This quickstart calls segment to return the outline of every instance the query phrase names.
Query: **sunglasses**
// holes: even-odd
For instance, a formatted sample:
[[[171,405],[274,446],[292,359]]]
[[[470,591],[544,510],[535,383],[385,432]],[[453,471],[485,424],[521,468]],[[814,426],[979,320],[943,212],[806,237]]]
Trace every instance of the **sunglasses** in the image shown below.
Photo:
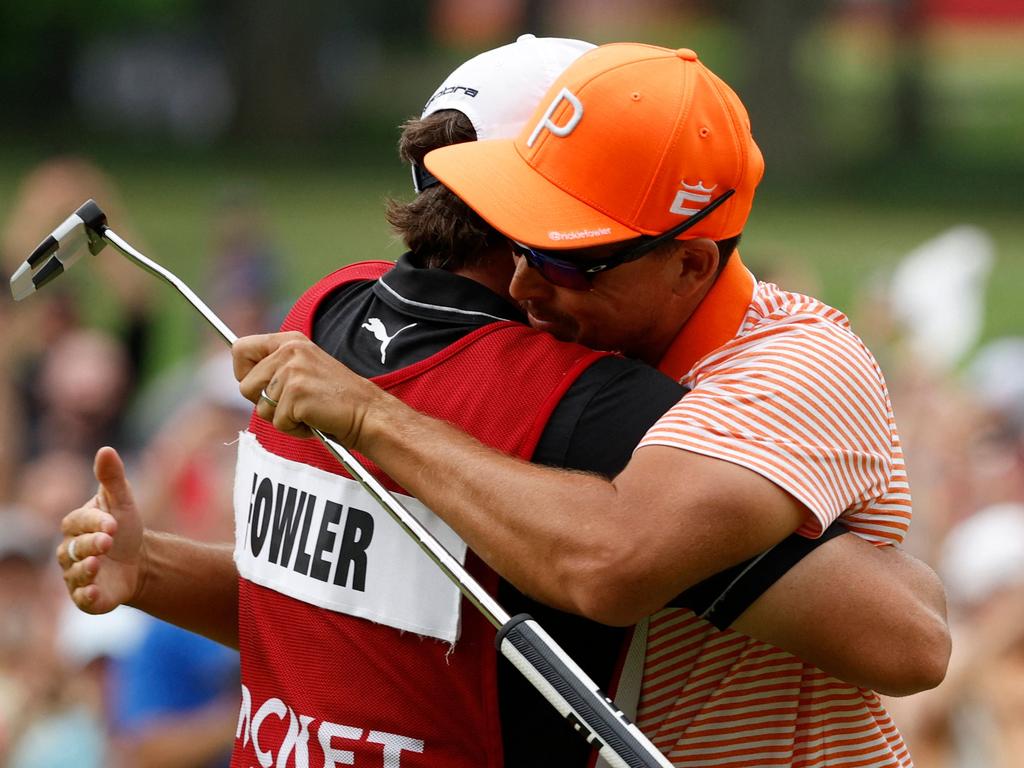
[[[639,241],[616,251],[608,258],[600,262],[570,259],[551,251],[539,250],[510,239],[513,253],[526,259],[528,265],[539,272],[544,279],[556,286],[581,291],[590,290],[593,277],[600,273],[639,259],[659,246],[673,239],[708,216],[731,196],[736,190],[730,189],[672,228],[658,235],[645,235],[640,237]]]

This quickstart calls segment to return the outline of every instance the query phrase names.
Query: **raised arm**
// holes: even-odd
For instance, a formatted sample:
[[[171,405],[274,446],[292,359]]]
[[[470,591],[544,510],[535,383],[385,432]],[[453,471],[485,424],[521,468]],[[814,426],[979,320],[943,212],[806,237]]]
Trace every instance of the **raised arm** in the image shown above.
[[[145,529],[120,458],[112,448],[102,448],[96,455],[94,469],[99,485],[98,493],[84,506],[69,513],[62,522],[64,538],[56,553],[71,598],[82,611],[95,614],[105,613],[122,604],[130,605],[154,616],[234,648],[238,647],[238,608],[237,575],[230,546],[211,545]],[[72,561],[69,550],[72,540],[77,561]]]

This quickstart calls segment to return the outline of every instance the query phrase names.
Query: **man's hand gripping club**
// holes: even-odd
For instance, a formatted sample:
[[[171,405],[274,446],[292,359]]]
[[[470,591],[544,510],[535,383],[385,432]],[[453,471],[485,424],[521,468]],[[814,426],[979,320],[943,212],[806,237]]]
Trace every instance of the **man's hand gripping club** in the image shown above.
[[[358,449],[361,441],[368,437],[363,430],[369,412],[376,414],[383,400],[397,407],[398,401],[346,367],[299,332],[284,332],[238,338],[232,348],[235,378],[240,382],[240,392],[256,405],[257,414],[274,425],[277,430],[296,437],[312,437],[311,427],[319,429],[350,449]],[[277,402],[276,407],[267,398]]]

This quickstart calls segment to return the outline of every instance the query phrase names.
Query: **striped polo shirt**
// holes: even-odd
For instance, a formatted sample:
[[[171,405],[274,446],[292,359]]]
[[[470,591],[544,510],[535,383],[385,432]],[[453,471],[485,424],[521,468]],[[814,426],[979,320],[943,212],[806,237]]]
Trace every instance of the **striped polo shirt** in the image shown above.
[[[640,444],[676,447],[743,465],[784,488],[807,506],[810,514],[799,532],[812,537],[837,519],[864,538],[879,545],[901,542],[911,519],[910,493],[900,443],[884,378],[876,362],[842,313],[812,298],[757,282],[735,254],[659,366],[693,390],[655,424]],[[899,733],[874,692],[839,681],[779,649],[730,630],[720,631],[687,610],[668,608],[650,617],[637,718],[638,724],[678,766],[911,766],[911,759]]]

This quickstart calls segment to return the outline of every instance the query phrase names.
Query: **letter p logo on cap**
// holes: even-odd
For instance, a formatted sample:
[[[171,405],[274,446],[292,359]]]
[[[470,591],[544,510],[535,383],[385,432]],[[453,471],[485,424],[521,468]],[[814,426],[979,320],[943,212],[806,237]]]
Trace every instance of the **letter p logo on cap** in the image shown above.
[[[564,86],[551,102],[534,128],[526,144],[531,148],[542,130],[546,128],[553,134],[559,137],[565,137],[572,133],[580,121],[583,115],[583,106],[579,99]],[[559,126],[550,119],[562,100],[568,101],[573,107],[573,115],[564,125]]]

